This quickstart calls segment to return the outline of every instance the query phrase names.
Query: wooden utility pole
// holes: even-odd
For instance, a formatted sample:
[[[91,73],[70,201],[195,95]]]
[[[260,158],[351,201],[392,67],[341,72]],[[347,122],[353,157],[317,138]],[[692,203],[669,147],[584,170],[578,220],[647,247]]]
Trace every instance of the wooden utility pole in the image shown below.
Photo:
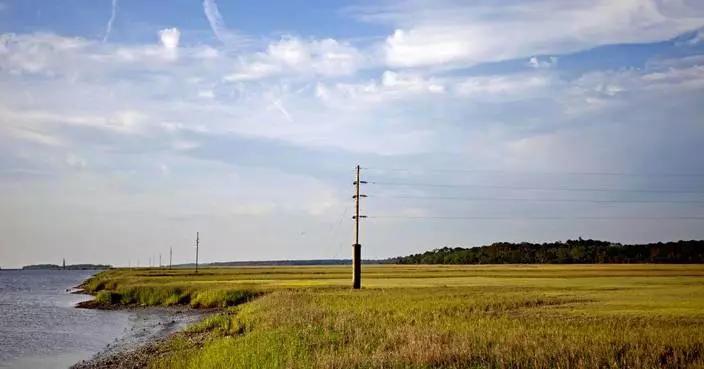
[[[162,255],[163,254],[159,253],[159,268],[163,267],[162,266]]]
[[[196,255],[195,264],[195,268],[196,274],[198,271],[198,263],[199,245],[199,232],[197,232],[196,245]]]
[[[358,164],[356,167],[356,179],[354,183],[355,187],[355,194],[353,197],[355,200],[355,216],[352,217],[355,221],[355,231],[353,249],[353,256],[352,260],[353,268],[353,281],[352,285],[353,289],[357,289],[361,288],[361,245],[359,241],[359,228],[360,218],[365,218],[366,216],[360,215],[360,197],[366,197],[366,195],[360,194],[360,184],[366,184],[367,182],[360,180],[360,172],[361,168]]]
[[[170,247],[169,260],[169,269],[172,269],[172,247]]]

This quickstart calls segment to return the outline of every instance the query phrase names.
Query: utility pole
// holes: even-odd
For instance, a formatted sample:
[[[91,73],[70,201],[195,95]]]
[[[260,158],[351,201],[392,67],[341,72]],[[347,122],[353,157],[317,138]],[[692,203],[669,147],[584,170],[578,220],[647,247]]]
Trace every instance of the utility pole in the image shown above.
[[[162,266],[162,255],[163,254],[159,253],[159,268],[163,267]]]
[[[353,248],[353,256],[352,260],[353,266],[353,289],[357,289],[361,288],[361,245],[359,241],[359,228],[360,218],[366,218],[366,216],[360,215],[360,197],[367,197],[366,195],[360,194],[360,185],[368,183],[365,181],[360,181],[360,172],[361,168],[358,164],[356,167],[356,179],[354,183],[355,187],[355,194],[353,197],[355,200],[355,216],[352,217],[355,221],[355,232]]]
[[[169,260],[169,269],[173,268],[172,267],[172,247],[170,247]]]
[[[64,270],[66,270],[66,267],[65,258],[63,259],[62,268]]]
[[[196,252],[195,267],[195,271],[197,274],[198,270],[198,263],[199,245],[199,232],[197,232],[196,245]]]

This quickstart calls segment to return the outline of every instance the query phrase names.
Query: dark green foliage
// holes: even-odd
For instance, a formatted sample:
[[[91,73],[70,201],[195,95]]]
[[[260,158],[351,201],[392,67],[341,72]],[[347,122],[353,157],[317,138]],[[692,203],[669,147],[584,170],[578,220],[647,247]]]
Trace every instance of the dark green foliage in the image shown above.
[[[387,260],[388,263],[407,264],[580,264],[615,263],[675,263],[679,264],[704,263],[704,241],[684,241],[661,243],[625,245],[595,240],[585,240],[581,239],[562,242],[537,244],[529,243],[511,243],[503,242],[481,247],[465,248],[458,247],[454,248],[446,247],[426,252]]]
[[[116,304],[120,303],[120,302],[122,298],[121,294],[111,291],[100,291],[96,296],[95,300],[100,303],[102,304],[109,305]]]

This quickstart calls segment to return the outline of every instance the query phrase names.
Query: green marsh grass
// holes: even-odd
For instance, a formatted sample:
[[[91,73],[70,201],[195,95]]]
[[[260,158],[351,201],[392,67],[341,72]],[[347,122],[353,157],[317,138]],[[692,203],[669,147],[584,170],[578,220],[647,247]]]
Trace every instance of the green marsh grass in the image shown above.
[[[370,266],[363,269],[363,290],[349,290],[350,267],[252,267],[204,270],[196,275],[190,270],[114,270],[103,273],[88,281],[85,286],[100,286],[96,298],[117,301],[114,294],[147,304],[192,304],[202,300],[204,306],[231,306],[195,325],[169,343],[174,349],[170,356],[154,359],[151,368],[676,368],[684,367],[704,368],[704,266],[699,265],[557,265],[445,266]],[[203,345],[188,345],[188,334],[207,334]],[[183,296],[189,298],[174,302],[170,296]]]

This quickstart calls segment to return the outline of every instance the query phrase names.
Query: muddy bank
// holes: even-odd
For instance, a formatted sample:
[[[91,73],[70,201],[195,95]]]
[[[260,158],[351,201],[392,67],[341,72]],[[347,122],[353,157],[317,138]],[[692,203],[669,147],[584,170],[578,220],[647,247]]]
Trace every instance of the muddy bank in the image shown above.
[[[170,337],[180,331],[188,325],[205,317],[210,311],[195,310],[187,308],[132,308],[128,310],[133,314],[130,326],[125,334],[117,339],[94,357],[71,366],[72,369],[120,368],[146,368],[149,360],[154,357],[168,353],[169,348],[165,342]],[[188,338],[196,340],[201,338],[194,336]]]

